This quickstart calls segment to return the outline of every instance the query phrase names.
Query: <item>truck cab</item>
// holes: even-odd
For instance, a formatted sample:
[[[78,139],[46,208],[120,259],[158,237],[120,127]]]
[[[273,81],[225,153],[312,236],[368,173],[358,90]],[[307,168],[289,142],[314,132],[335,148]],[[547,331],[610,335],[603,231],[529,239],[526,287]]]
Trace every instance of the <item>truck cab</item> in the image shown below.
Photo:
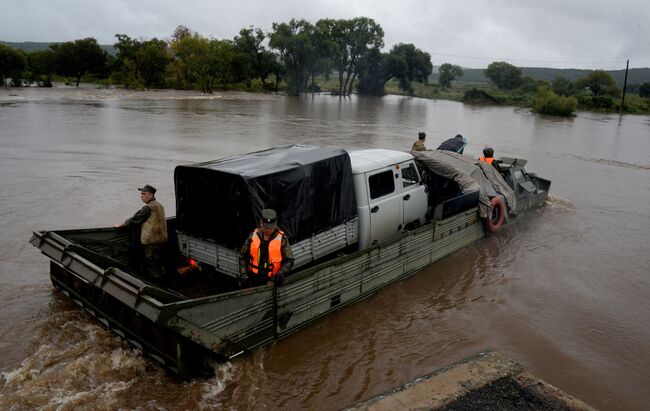
[[[406,229],[424,224],[428,207],[426,188],[422,183],[420,175],[412,155],[401,151],[378,149],[349,151],[351,163],[359,221],[359,249],[363,249],[391,238],[397,236]]]

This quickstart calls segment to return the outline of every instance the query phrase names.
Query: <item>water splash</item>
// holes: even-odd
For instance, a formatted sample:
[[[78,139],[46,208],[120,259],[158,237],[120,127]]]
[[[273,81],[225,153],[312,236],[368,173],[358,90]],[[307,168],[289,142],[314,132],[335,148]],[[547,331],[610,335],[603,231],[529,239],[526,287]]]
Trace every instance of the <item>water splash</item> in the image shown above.
[[[43,343],[16,368],[0,373],[0,408],[48,408],[60,410],[72,409],[91,403],[107,409],[120,404],[122,393],[128,390],[141,379],[147,365],[146,361],[138,351],[126,348],[123,342],[96,324],[88,323],[86,318],[73,312],[53,316],[43,327],[43,333],[51,332],[42,338],[48,340]],[[52,333],[52,324],[58,324],[57,333]]]
[[[575,209],[575,205],[571,201],[567,199],[553,194],[549,194],[546,201],[546,207],[557,210],[570,210]]]
[[[223,405],[220,400],[220,394],[227,388],[227,383],[233,379],[237,373],[237,367],[230,362],[223,364],[214,365],[215,376],[206,381],[197,382],[201,388],[202,393],[197,405],[200,410],[208,410],[222,408]]]

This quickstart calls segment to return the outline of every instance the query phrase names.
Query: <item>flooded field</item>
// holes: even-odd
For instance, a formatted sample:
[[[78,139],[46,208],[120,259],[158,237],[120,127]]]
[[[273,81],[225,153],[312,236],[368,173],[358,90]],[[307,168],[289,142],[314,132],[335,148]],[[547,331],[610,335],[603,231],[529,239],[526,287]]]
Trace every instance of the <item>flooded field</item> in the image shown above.
[[[650,369],[650,117],[584,113],[569,119],[546,118],[512,108],[466,106],[460,103],[389,96],[382,98],[341,98],[324,95],[294,97],[222,92],[210,96],[178,91],[140,92],[59,87],[51,90],[0,88],[0,394],[1,409],[202,409],[340,409],[489,347],[498,350],[541,378],[599,409],[646,409]],[[421,129],[427,132],[427,147],[434,148],[443,140],[461,132],[470,141],[465,153],[478,157],[486,144],[494,147],[497,156],[515,156],[529,159],[527,169],[553,181],[548,206],[525,217],[509,228],[444,258],[416,275],[336,313],[286,339],[225,364],[215,364],[215,378],[185,382],[175,380],[67,300],[50,285],[48,260],[27,242],[34,230],[111,226],[131,215],[141,206],[136,188],[148,183],[158,187],[158,198],[171,216],[175,213],[173,167],[288,143],[341,145],[350,148],[387,148],[408,150]]]

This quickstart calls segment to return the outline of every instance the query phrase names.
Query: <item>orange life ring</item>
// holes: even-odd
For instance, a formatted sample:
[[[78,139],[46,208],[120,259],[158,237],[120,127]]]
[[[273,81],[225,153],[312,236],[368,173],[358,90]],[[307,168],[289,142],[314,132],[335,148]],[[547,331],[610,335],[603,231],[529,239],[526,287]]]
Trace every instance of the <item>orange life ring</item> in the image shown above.
[[[490,207],[487,219],[487,225],[488,231],[494,233],[498,231],[502,226],[504,222],[505,218],[506,209],[505,204],[503,200],[500,196],[496,196],[491,199],[490,203]]]

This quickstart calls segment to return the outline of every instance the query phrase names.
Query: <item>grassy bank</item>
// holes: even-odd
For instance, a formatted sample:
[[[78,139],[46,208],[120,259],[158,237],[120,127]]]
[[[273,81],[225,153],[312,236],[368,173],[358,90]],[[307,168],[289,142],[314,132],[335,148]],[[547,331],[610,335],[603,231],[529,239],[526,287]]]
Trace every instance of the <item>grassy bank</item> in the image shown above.
[[[412,83],[413,89],[411,96],[422,98],[454,101],[475,104],[498,106],[510,106],[533,109],[536,101],[537,92],[525,92],[520,89],[512,90],[501,90],[490,84],[482,83],[456,82],[448,89],[441,88],[437,83]],[[577,101],[577,110],[606,113],[619,113],[620,98],[606,97],[594,97],[586,93],[579,93],[574,96]],[[266,89],[258,78],[251,81],[231,84],[217,85],[214,91],[272,92],[276,85],[271,81],[267,81]],[[650,98],[642,98],[638,94],[628,93],[625,100],[625,113],[650,115]],[[328,78],[316,77],[317,91],[324,93],[337,93],[339,83],[335,75]],[[400,89],[398,81],[389,81],[385,87],[386,94],[401,95],[409,95]],[[82,78],[83,82],[94,83],[100,87],[113,86],[109,81],[96,79],[89,76]],[[277,91],[287,92],[287,85],[281,81]],[[52,80],[72,84],[64,78],[56,76]]]
[[[513,90],[501,90],[490,84],[482,83],[469,83],[457,82],[447,89],[443,89],[436,83],[423,84],[419,83],[413,83],[413,91],[412,96],[423,98],[455,101],[476,104],[534,108],[537,92],[527,92],[519,89]],[[595,98],[587,93],[579,93],[574,96],[577,101],[577,110],[606,113],[619,113],[620,98],[613,98],[609,97]],[[650,99],[641,97],[637,94],[627,93],[625,100],[625,113],[632,114],[650,114]],[[326,80],[322,78],[316,78],[316,83],[322,92],[338,92],[338,81],[333,78]],[[409,95],[400,89],[397,81],[389,81],[385,87],[386,94],[403,95]],[[468,98],[468,92],[473,95],[479,94],[483,98]]]

